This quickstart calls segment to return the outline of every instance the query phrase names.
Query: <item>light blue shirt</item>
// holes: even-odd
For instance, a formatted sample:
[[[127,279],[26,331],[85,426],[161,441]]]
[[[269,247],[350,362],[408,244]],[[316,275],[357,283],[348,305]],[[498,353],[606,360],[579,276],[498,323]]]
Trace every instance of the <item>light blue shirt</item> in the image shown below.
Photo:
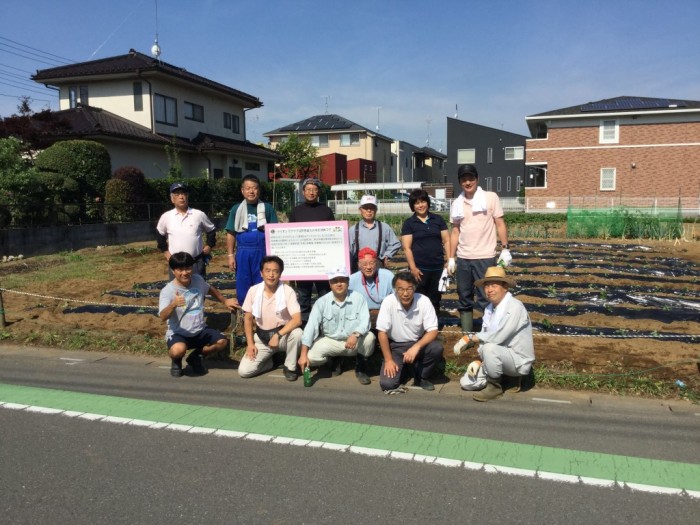
[[[333,293],[328,293],[316,300],[303,333],[302,344],[310,348],[316,339],[322,336],[328,337],[340,341],[345,341],[354,331],[364,335],[369,332],[370,326],[369,308],[363,296],[353,290],[349,290],[344,302],[340,304],[335,301]]]
[[[369,309],[379,309],[384,298],[393,293],[392,282],[394,275],[391,271],[383,268],[379,268],[375,280],[363,282],[363,274],[359,271],[354,273],[350,276],[349,285],[350,289],[359,293],[364,297],[368,305]]]

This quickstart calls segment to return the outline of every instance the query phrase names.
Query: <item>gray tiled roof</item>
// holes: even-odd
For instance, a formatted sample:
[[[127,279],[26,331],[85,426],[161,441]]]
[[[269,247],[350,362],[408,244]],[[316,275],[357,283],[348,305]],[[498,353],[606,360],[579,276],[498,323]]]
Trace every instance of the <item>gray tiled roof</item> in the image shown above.
[[[191,151],[212,151],[231,153],[247,154],[272,160],[277,160],[281,157],[276,153],[264,147],[247,141],[201,133],[191,140],[178,136],[152,133],[148,128],[139,125],[103,109],[79,105],[76,108],[55,112],[56,116],[65,124],[68,129],[52,135],[58,139],[112,137],[141,143],[145,142],[165,146],[175,140],[177,147]]]
[[[258,98],[238,90],[189,72],[183,68],[177,67],[131,49],[128,54],[40,70],[31,78],[37,82],[52,85],[64,84],[72,79],[130,74],[137,75],[146,75],[154,73],[158,73],[188,81],[200,86],[210,88],[228,96],[235,97],[241,100],[245,107],[257,108],[263,105]]]
[[[329,133],[332,132],[342,132],[346,133],[355,132],[366,132],[385,139],[393,143],[393,139],[364,127],[336,114],[324,114],[322,115],[316,115],[294,123],[287,125],[281,127],[263,134],[265,136],[287,135],[291,133],[298,133],[307,134],[315,132]]]
[[[168,139],[153,133],[148,128],[139,125],[103,109],[79,105],[75,108],[55,112],[55,115],[68,125],[68,129],[55,136],[59,138],[109,136],[138,141],[142,141],[164,145],[169,143]]]
[[[608,111],[613,112],[633,112],[681,109],[700,109],[700,101],[626,96],[605,99],[550,111],[529,116],[528,118],[546,117],[551,116],[583,115]]]

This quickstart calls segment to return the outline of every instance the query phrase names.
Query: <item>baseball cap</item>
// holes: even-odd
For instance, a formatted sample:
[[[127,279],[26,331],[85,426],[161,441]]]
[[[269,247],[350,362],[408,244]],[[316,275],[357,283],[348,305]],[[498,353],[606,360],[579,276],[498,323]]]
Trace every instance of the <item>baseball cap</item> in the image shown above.
[[[344,265],[330,270],[326,272],[329,281],[339,277],[349,278],[349,275]]]
[[[371,205],[373,205],[376,209],[377,205],[377,199],[375,196],[371,195],[363,195],[360,201],[360,207]]]
[[[189,192],[187,187],[184,183],[180,182],[175,182],[177,183],[173,183],[170,187],[170,193],[172,193],[178,190],[181,190],[185,192]]]

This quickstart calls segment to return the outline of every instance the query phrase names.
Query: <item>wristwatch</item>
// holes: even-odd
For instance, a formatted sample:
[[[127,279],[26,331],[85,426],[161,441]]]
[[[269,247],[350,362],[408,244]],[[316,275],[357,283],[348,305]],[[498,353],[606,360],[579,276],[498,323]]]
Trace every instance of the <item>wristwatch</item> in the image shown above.
[[[501,246],[503,250],[504,249],[508,249],[508,244],[505,244]]]
[[[362,335],[358,332],[356,331],[351,334],[352,335],[359,339],[361,336]]]

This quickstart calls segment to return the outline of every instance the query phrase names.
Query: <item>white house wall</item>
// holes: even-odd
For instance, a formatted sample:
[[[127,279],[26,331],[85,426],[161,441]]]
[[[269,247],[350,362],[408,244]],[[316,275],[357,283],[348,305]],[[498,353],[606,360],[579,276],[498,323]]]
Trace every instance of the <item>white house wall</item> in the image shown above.
[[[231,103],[226,97],[218,96],[213,92],[204,90],[201,87],[194,89],[185,84],[180,83],[174,84],[171,79],[164,80],[152,79],[152,95],[158,94],[177,99],[177,112],[178,126],[155,123],[155,133],[171,134],[186,138],[192,138],[201,132],[245,141],[245,115],[242,107]],[[185,119],[185,102],[201,105],[204,109],[204,122]],[[224,128],[223,112],[238,116],[239,122],[239,133],[234,133],[228,129]]]

